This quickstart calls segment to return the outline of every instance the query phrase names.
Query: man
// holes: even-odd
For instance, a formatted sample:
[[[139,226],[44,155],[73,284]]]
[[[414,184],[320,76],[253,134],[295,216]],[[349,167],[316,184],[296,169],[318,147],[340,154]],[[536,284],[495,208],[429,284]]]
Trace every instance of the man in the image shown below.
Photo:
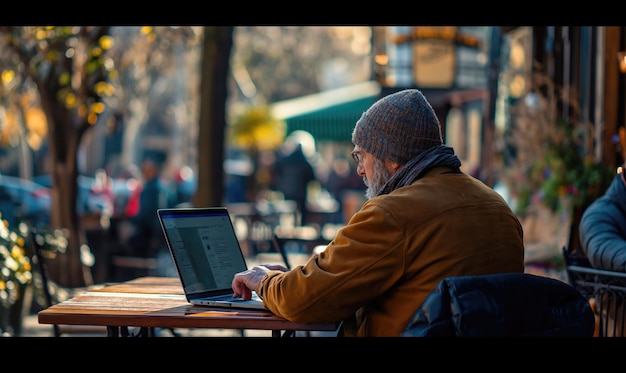
[[[398,336],[426,297],[443,278],[452,276],[524,271],[523,231],[519,220],[500,195],[475,178],[460,172],[461,163],[451,148],[443,145],[439,122],[432,108],[420,91],[408,89],[384,97],[371,106],[356,123],[352,136],[355,147],[352,154],[367,187],[366,194],[367,200],[322,252],[314,256],[303,265],[288,271],[281,266],[256,266],[235,276],[232,285],[235,295],[249,299],[253,290],[259,294],[270,311],[293,322],[322,323],[342,322],[338,336]]]

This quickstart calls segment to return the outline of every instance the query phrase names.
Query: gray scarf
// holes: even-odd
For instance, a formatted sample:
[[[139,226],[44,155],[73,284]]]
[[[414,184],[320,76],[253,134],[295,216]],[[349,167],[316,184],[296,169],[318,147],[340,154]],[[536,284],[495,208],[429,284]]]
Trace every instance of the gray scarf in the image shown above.
[[[461,161],[454,153],[453,149],[445,145],[440,145],[429,149],[421,153],[409,161],[392,176],[383,186],[376,196],[387,194],[398,188],[412,184],[416,180],[420,179],[429,169],[436,167],[449,167],[457,169],[461,167]]]

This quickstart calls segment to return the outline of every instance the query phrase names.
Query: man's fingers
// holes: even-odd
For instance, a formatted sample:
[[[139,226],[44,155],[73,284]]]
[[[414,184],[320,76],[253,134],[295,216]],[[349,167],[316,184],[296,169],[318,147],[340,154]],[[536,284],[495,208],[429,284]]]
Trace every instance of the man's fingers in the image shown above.
[[[233,279],[231,287],[232,287],[233,291],[233,297],[241,297],[243,293],[246,288],[245,284],[242,283],[239,278],[239,275],[235,275]]]
[[[250,300],[252,297],[252,293],[250,289],[247,288],[242,292],[241,297],[244,300]]]
[[[252,292],[247,286],[244,280],[244,276],[237,274],[232,281],[233,297],[237,298],[240,297],[245,300],[249,300],[252,296]]]

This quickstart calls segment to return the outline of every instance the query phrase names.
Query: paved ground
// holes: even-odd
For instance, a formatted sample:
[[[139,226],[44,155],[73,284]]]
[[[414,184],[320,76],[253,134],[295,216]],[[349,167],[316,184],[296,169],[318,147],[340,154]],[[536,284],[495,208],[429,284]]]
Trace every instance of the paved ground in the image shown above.
[[[37,318],[37,314],[27,315],[23,321],[22,332],[19,337],[54,337],[53,325],[39,324]],[[175,329],[176,336],[195,337],[242,337],[242,332],[238,330],[222,329]],[[262,263],[266,264],[271,263],[283,263],[277,254],[260,254],[255,257],[248,260],[248,265],[251,266]],[[308,259],[308,255],[293,253],[288,255],[291,266],[303,263]],[[271,331],[257,330],[247,330],[243,332],[245,337],[271,337]],[[107,336],[103,332],[97,333],[91,332],[85,333],[79,333],[65,334],[64,337],[103,337]],[[170,329],[157,330],[158,337],[173,337],[175,336]],[[320,332],[312,332],[310,336],[334,336],[336,333]],[[297,332],[296,336],[305,335],[304,332]]]

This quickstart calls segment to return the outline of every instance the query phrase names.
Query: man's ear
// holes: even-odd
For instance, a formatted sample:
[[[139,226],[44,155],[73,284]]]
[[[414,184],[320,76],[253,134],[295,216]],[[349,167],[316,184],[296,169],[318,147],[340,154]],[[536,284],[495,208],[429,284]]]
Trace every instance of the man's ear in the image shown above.
[[[392,161],[386,160],[385,161],[385,167],[390,171],[393,173],[397,172],[402,166],[401,164]]]

